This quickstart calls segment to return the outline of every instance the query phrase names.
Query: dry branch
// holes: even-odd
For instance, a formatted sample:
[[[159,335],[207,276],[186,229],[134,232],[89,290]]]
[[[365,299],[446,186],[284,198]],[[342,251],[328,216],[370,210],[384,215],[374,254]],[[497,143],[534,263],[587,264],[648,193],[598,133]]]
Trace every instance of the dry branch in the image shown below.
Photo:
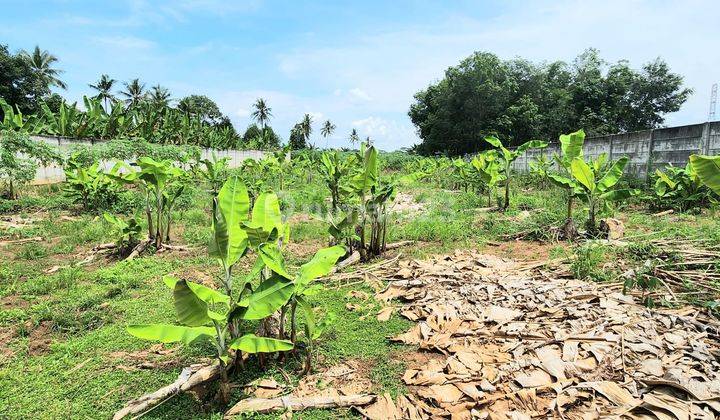
[[[367,405],[375,401],[376,395],[358,394],[360,395],[354,395],[331,397],[307,397],[285,396],[271,399],[257,398],[251,398],[242,400],[225,413],[224,418],[228,419],[244,413],[267,413],[282,410],[300,411],[301,410],[317,408],[324,409]]]
[[[125,407],[115,413],[112,420],[118,420],[131,415],[136,415],[146,411],[181,392],[184,392],[201,385],[218,377],[221,372],[221,367],[215,364],[209,365],[196,364],[188,367],[183,368],[176,381],[151,393],[142,396],[127,403]]]

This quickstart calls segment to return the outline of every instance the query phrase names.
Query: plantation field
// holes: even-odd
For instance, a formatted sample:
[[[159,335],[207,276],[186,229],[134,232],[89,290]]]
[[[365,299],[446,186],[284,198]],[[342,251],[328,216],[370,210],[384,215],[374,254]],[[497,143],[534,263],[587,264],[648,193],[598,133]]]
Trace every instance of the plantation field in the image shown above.
[[[396,184],[384,214],[386,243],[400,245],[317,279],[318,291],[306,297],[325,324],[315,339],[282,356],[250,357],[230,375],[229,402],[218,402],[217,383],[163,401],[145,414],[144,418],[221,418],[235,403],[252,396],[269,398],[301,391],[308,395],[357,394],[386,395],[399,406],[404,394],[446,406],[420,388],[427,383],[408,377],[408,369],[417,373],[439,361],[442,345],[409,338],[391,341],[431,319],[416,295],[386,294],[409,281],[435,278],[422,293],[443,284],[443,278],[461,278],[457,287],[486,280],[492,289],[464,302],[467,291],[452,289],[433,291],[443,306],[458,302],[460,312],[486,307],[518,311],[505,304],[525,295],[529,302],[556,288],[573,288],[602,297],[590,306],[601,307],[609,296],[634,302],[633,316],[652,318],[668,316],[692,317],[712,327],[718,314],[720,222],[712,207],[659,211],[637,195],[597,208],[597,219],[611,216],[623,226],[621,235],[608,241],[607,234],[563,239],[567,208],[563,188],[529,175],[513,174],[513,185],[505,211],[502,190],[490,189],[490,197],[440,172],[415,176],[417,163],[409,157],[394,165],[392,155],[381,157],[381,175],[390,178],[407,177]],[[102,213],[70,198],[62,185],[26,188],[19,199],[0,201],[0,418],[110,418],[129,401],[175,381],[183,367],[198,363],[212,363],[215,352],[211,340],[165,344],[138,339],[126,331],[127,325],[178,322],[171,291],[162,279],[168,275],[218,290],[222,281],[217,259],[207,253],[219,224],[213,204],[213,180],[198,178],[185,184],[168,212],[171,222],[170,241],[127,260],[128,253],[106,252],[96,247],[116,241],[116,227]],[[278,193],[283,224],[290,232],[282,241],[285,269],[292,274],[329,243],[328,223],[320,217],[332,207],[332,194],[324,177],[307,167],[281,168],[276,173],[257,172],[265,187]],[[142,212],[144,195],[136,185],[128,185],[108,209],[122,218],[137,212],[141,232],[148,228]],[[388,409],[375,403],[368,408],[311,409],[294,413],[295,418],[352,418]],[[490,315],[485,321],[500,327],[512,319],[529,320],[535,306],[554,297],[545,297],[504,320]],[[509,389],[501,378],[490,387],[477,381],[475,402]],[[506,341],[485,335],[482,328],[475,331],[496,356],[508,350]],[[253,259],[243,258],[234,265],[233,277],[241,278],[253,272]],[[527,324],[541,336],[565,315]],[[581,228],[588,215],[588,205],[576,200],[573,216]],[[252,177],[247,168],[225,174],[223,180],[239,175],[252,191]],[[717,357],[717,337],[707,331],[702,339]],[[522,287],[501,286],[506,276],[516,276]],[[448,402],[469,400],[454,388]],[[244,415],[254,418],[277,418],[282,412]],[[653,189],[631,180],[624,182],[650,194]],[[252,331],[264,328],[265,319],[248,323]],[[446,314],[436,334],[449,327],[451,316]],[[600,383],[623,379],[615,373],[601,378]],[[303,372],[308,351],[313,362],[309,372]],[[623,368],[640,360],[626,359],[623,340]],[[583,394],[575,399],[603,399],[601,389],[596,397]],[[308,322],[303,317],[298,322],[300,332]],[[678,362],[663,360],[663,367]]]

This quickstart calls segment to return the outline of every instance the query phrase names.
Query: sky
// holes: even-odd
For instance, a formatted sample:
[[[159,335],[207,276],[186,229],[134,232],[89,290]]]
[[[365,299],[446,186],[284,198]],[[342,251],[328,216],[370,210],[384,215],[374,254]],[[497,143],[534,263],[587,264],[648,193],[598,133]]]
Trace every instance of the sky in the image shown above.
[[[267,100],[274,116],[270,123],[285,140],[292,126],[308,112],[315,121],[311,142],[320,147],[349,145],[348,136],[354,127],[363,138],[369,135],[380,149],[391,150],[412,146],[420,141],[407,113],[415,93],[442,78],[445,70],[476,51],[490,51],[505,59],[521,57],[536,61],[571,60],[588,47],[596,47],[608,62],[627,59],[635,69],[659,56],[668,62],[672,70],[685,76],[685,85],[696,90],[679,112],[667,116],[666,125],[680,125],[707,121],[712,83],[720,82],[720,1],[636,1],[626,0],[582,1],[556,0],[477,1],[455,0],[333,1],[111,0],[103,1],[57,0],[12,2],[0,0],[0,44],[7,44],[12,51],[39,46],[57,56],[68,90],[58,92],[74,102],[94,93],[87,83],[94,83],[103,72],[123,82],[138,77],[149,86],[159,84],[171,89],[175,100],[191,94],[204,94],[216,101],[241,134],[251,121],[251,106],[259,96]],[[320,124],[328,118],[337,126],[336,132],[326,140],[320,136]]]

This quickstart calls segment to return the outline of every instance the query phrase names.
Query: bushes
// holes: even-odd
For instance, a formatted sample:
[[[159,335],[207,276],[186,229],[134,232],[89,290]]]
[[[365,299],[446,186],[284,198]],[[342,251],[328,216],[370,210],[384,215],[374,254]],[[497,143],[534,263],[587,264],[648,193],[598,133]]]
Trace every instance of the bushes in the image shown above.
[[[143,156],[147,156],[157,160],[170,160],[175,162],[186,163],[195,160],[199,160],[201,149],[195,146],[161,145],[150,143],[141,139],[116,139],[96,144],[92,146],[75,144],[70,147],[70,156],[80,165],[89,166],[101,160],[109,161],[116,160],[133,160],[138,157]]]

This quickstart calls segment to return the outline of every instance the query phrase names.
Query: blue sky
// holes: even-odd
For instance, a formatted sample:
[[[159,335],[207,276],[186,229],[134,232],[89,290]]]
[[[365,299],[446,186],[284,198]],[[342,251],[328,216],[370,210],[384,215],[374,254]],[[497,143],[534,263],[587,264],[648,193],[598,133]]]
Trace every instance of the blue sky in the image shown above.
[[[320,122],[330,118],[338,127],[329,145],[346,145],[349,131],[355,127],[362,136],[370,135],[379,147],[388,150],[409,146],[419,141],[406,113],[415,92],[442,77],[444,70],[476,50],[489,50],[504,58],[520,56],[537,61],[570,60],[587,47],[597,47],[606,60],[628,59],[635,68],[660,55],[696,91],[680,112],[667,117],[668,125],[701,122],[707,118],[711,83],[720,81],[720,56],[716,50],[720,32],[720,2],[714,1],[525,1],[261,1],[179,0],[79,1],[68,0],[11,2],[0,0],[0,43],[7,43],[12,50],[32,48],[37,44],[58,56],[69,89],[61,93],[73,101],[93,92],[86,84],[96,81],[103,72],[120,81],[138,77],[148,85],[162,84],[172,90],[175,99],[193,93],[209,95],[229,115],[241,133],[250,122],[249,111],[256,97],[265,97],[274,112],[273,127],[286,139],[291,126],[309,112],[317,122],[313,142],[325,146],[319,134]]]

